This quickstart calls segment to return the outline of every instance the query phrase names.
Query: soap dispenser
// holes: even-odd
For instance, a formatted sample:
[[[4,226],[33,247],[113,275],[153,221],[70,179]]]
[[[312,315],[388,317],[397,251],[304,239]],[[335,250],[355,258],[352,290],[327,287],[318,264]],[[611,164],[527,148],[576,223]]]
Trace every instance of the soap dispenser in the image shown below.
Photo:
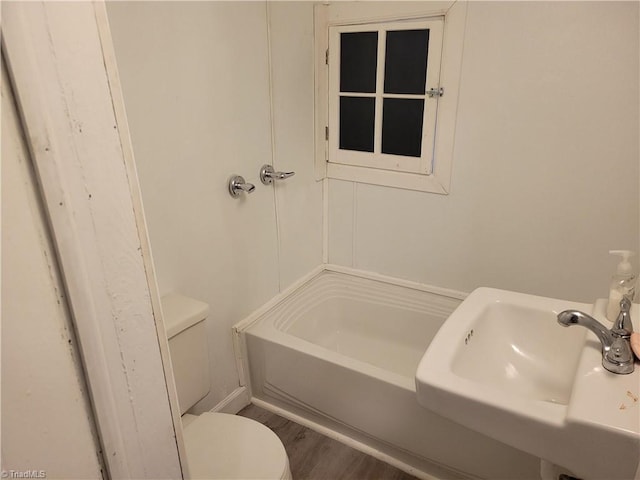
[[[609,321],[615,321],[620,312],[620,302],[625,295],[632,301],[634,296],[637,277],[629,260],[630,257],[634,255],[634,252],[626,250],[610,250],[610,254],[622,256],[622,259],[616,268],[616,273],[612,276],[609,293],[609,297],[606,312],[606,316]]]

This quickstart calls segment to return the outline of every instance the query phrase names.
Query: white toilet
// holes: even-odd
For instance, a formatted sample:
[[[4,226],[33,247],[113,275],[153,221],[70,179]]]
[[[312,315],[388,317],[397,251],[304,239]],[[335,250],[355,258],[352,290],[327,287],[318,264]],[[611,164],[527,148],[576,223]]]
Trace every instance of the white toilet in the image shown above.
[[[172,293],[161,298],[178,397],[181,410],[185,445],[190,476],[195,479],[244,480],[256,479],[267,480],[292,480],[287,454],[281,441],[269,428],[251,419],[229,414],[208,412],[197,416],[183,413],[208,394],[210,384],[208,351],[205,327],[205,320],[209,312],[208,304],[178,294]]]

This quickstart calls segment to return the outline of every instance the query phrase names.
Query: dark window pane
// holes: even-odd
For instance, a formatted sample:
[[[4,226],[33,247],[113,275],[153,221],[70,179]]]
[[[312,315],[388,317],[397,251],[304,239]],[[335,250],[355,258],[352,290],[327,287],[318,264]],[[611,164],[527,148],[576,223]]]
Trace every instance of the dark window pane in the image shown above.
[[[339,148],[343,150],[352,150],[368,152],[373,152],[374,148],[374,128],[375,106],[375,98],[351,97],[346,97],[340,96],[340,119]]]
[[[407,99],[385,98],[383,103],[382,138],[382,153],[406,156],[417,157],[421,156],[423,118],[424,108],[424,100],[420,99]]]
[[[386,39],[385,70],[385,77],[384,92],[399,94],[424,94],[426,78],[429,35],[429,29],[418,30],[388,31]]]
[[[358,32],[354,33],[341,33],[340,62],[340,88],[341,92],[351,92],[374,93],[376,89],[377,50],[378,32]]]

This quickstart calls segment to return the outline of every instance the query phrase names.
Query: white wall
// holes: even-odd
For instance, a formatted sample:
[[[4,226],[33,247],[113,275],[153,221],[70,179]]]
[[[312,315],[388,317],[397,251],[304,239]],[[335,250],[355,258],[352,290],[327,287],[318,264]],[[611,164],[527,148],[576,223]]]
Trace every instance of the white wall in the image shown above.
[[[315,181],[313,160],[314,150],[314,113],[313,2],[280,2],[268,1],[268,8],[270,32],[274,138],[274,167],[279,170],[296,170],[296,177],[276,186],[278,226],[279,230],[280,284],[283,289],[321,263],[322,259],[322,184]]]
[[[608,258],[609,248],[639,248],[638,167],[638,3],[470,2],[468,9],[451,194],[445,196],[331,180],[328,188],[328,261],[466,292],[483,285],[584,301],[605,295],[615,261]],[[208,323],[213,391],[198,409],[209,409],[238,386],[229,327],[322,261],[322,184],[313,180],[313,7],[311,2],[111,2],[108,6],[161,292],[175,290],[210,303],[213,311]],[[277,170],[296,170],[296,176],[272,188],[258,183],[259,166],[272,161]],[[258,186],[253,194],[237,201],[226,194],[226,180],[235,172]]]
[[[5,71],[3,58],[2,77],[2,361],[2,431],[2,476],[23,475],[25,471],[44,472],[46,478],[85,479],[102,477],[101,448],[97,437],[80,359],[61,279],[30,159]]]
[[[312,4],[293,4],[289,10],[279,5],[267,8],[266,2],[109,2],[108,9],[161,294],[174,290],[206,302],[211,306],[208,329],[211,370],[211,393],[195,409],[200,412],[211,408],[238,388],[230,327],[322,261],[322,216],[321,187],[313,179],[313,125]],[[272,163],[276,169],[297,171],[295,176],[271,188],[261,184],[257,176],[263,163]],[[235,200],[227,193],[227,179],[236,173],[257,186],[253,194]],[[271,22],[271,38],[268,34],[268,18]],[[274,69],[269,70],[270,56]]]
[[[329,261],[434,285],[468,291],[482,285],[589,302],[608,293],[608,281],[616,262],[607,255],[610,248],[638,249],[640,245],[638,217],[639,180],[638,59],[638,2],[470,2],[468,9],[456,134],[451,195],[446,196],[331,180],[329,192]]]

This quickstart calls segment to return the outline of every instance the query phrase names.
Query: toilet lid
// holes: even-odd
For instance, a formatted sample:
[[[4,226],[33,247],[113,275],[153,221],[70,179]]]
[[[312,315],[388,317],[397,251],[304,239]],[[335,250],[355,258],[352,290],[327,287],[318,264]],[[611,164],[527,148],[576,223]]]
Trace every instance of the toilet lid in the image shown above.
[[[195,479],[244,479],[284,479],[289,471],[288,457],[281,441],[269,428],[253,420],[241,416],[219,413],[203,413],[184,428],[184,438],[190,476]]]

